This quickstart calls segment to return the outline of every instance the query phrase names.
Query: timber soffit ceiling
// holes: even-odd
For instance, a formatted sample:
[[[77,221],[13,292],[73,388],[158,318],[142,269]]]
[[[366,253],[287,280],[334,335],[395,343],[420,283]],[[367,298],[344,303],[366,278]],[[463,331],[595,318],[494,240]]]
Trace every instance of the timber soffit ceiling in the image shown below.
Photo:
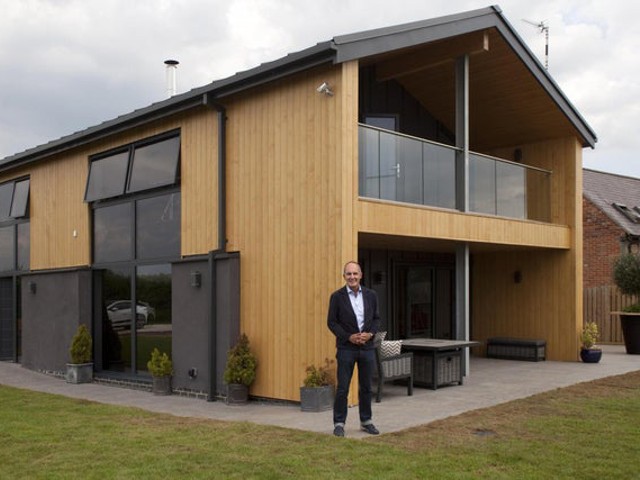
[[[352,60],[384,66],[384,62],[401,61],[403,55],[422,52],[422,56],[438,51],[438,44],[442,45],[440,55],[448,55],[448,61],[434,62],[430,57],[428,68],[406,69],[397,79],[434,115],[451,128],[453,124],[453,65],[450,58],[467,40],[473,44],[480,33],[488,45],[488,51],[472,55],[470,62],[470,115],[471,145],[478,150],[503,145],[506,138],[513,145],[526,138],[529,142],[538,138],[549,138],[549,131],[554,131],[556,136],[577,135],[584,146],[595,147],[596,135],[503,16],[499,7],[494,6],[459,14],[337,37],[301,51],[170,98],[97,125],[0,160],[0,172],[38,160],[188,109],[204,106],[214,106],[227,96],[321,64],[346,62]],[[491,119],[506,119],[492,124]],[[429,94],[437,89],[438,95]]]

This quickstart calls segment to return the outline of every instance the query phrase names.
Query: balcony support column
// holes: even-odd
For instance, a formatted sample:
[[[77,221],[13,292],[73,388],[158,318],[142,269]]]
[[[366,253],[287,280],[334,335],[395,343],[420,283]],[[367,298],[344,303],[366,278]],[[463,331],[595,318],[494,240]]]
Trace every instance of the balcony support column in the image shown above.
[[[469,212],[469,101],[469,58],[467,54],[456,59],[455,68],[455,130],[456,146],[458,150],[456,157],[456,208],[460,211],[465,212]]]
[[[469,55],[464,55],[456,58],[455,69],[455,95],[456,103],[455,120],[455,134],[457,151],[456,158],[456,208],[462,212],[469,212]],[[469,307],[470,303],[469,278],[469,243],[459,243],[456,248],[456,339],[469,341]],[[469,349],[464,349],[465,353],[462,366],[462,371],[465,376],[469,373]]]

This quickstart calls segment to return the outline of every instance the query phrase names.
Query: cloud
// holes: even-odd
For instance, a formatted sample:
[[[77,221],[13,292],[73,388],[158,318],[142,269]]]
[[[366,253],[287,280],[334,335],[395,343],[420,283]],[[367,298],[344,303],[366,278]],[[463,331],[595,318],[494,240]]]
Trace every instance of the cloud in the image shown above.
[[[0,62],[4,69],[0,79],[0,154],[1,158],[148,105],[165,97],[164,59],[178,59],[178,90],[183,92],[340,35],[487,7],[487,1],[399,0],[393,4],[380,0],[326,0],[322,3],[294,0],[63,0],[0,0]],[[503,0],[501,10],[540,61],[544,62],[544,35],[521,19],[549,24],[550,74],[598,135],[599,142],[595,151],[584,154],[599,169],[616,168],[619,172],[640,176],[640,164],[632,158],[640,147],[640,136],[634,132],[640,120],[639,62],[633,62],[640,37],[632,11],[636,4],[629,0],[614,2],[595,0]],[[625,157],[624,163],[614,161],[613,157]]]

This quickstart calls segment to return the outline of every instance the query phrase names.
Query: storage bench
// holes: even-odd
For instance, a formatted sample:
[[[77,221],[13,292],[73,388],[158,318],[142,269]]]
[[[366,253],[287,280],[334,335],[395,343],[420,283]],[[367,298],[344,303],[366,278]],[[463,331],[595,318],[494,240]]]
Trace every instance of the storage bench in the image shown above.
[[[546,341],[541,339],[531,339],[504,337],[495,337],[487,339],[487,357],[494,358],[533,361],[544,361],[546,358]]]

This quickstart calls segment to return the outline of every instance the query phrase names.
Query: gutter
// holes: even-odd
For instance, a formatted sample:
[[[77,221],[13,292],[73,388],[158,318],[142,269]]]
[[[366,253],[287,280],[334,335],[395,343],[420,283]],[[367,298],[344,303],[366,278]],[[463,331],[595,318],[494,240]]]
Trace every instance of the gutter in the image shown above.
[[[217,287],[215,259],[219,254],[226,252],[226,134],[226,108],[222,105],[213,101],[208,94],[203,94],[202,99],[202,104],[217,111],[218,125],[217,135],[218,141],[218,246],[216,250],[210,252],[208,259],[211,290],[209,295],[210,300],[208,348],[209,366],[209,390],[206,401],[215,401],[217,385],[217,364],[216,357],[217,351],[216,347],[217,343]]]

